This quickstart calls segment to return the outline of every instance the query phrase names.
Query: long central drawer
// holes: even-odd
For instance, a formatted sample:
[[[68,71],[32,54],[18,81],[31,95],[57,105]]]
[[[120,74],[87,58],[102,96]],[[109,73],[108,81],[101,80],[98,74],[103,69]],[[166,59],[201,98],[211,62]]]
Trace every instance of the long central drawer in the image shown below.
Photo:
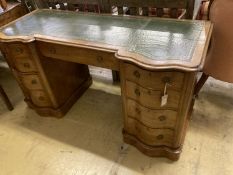
[[[40,51],[44,56],[63,60],[68,61],[84,64],[107,68],[114,70],[119,70],[119,60],[115,58],[114,53],[104,51],[96,50],[85,48],[79,48],[70,46],[66,46],[57,44],[52,44],[48,43],[38,42],[38,46]]]

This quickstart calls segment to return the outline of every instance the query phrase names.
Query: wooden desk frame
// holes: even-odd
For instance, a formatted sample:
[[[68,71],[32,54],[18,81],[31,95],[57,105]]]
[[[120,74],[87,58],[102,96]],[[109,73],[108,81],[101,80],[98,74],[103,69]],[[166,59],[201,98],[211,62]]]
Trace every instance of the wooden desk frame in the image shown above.
[[[32,36],[7,36],[0,32],[0,47],[6,57],[11,69],[24,93],[27,104],[39,114],[43,116],[63,117],[66,113],[91,84],[92,80],[87,65],[92,65],[112,69],[120,72],[124,118],[124,127],[123,131],[124,141],[133,145],[147,155],[152,156],[163,156],[173,160],[178,160],[182,148],[186,130],[194,102],[193,95],[193,91],[196,80],[196,73],[202,68],[207,50],[212,28],[211,23],[207,22],[205,25],[205,31],[202,31],[201,37],[207,37],[203,40],[198,42],[194,51],[191,61],[187,62],[177,60],[163,61],[151,60],[141,55],[126,51],[122,48],[111,45],[79,40],[70,40],[40,35],[36,34]],[[167,90],[170,96],[167,107],[160,107],[160,95],[167,83],[172,83],[173,87]],[[136,106],[132,111],[132,105]]]

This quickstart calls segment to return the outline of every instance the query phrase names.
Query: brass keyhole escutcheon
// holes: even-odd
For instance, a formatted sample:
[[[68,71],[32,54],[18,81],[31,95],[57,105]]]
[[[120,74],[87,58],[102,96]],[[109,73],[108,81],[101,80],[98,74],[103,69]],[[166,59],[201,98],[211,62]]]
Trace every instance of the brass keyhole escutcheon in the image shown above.
[[[151,91],[149,90],[146,92],[150,95],[151,95]]]
[[[140,129],[136,124],[135,129],[138,133],[141,133],[141,130]]]
[[[171,78],[167,76],[165,76],[165,78],[164,76],[162,80],[163,82],[164,83],[167,84],[165,83],[171,84]]]
[[[161,121],[165,121],[166,120],[166,116],[162,116],[164,115],[160,116],[159,117],[160,122]]]
[[[136,113],[140,115],[141,113],[140,109],[136,107],[135,109]]]
[[[41,101],[44,101],[45,98],[42,96],[41,95],[38,99]]]
[[[135,89],[135,92],[136,96],[140,96],[140,90],[139,89]]]
[[[161,140],[165,137],[162,135],[158,135],[157,138],[159,140]]]
[[[20,54],[23,53],[23,49],[18,47],[15,49],[16,53]]]
[[[37,80],[34,79],[31,81],[31,84],[34,84],[32,85],[37,84]]]
[[[49,51],[51,54],[56,54],[56,49],[52,47],[51,48],[50,46]]]
[[[102,62],[103,61],[103,57],[101,56],[97,56],[97,60],[98,62]]]
[[[6,52],[3,52],[2,50],[2,54],[5,59],[7,56]]]
[[[30,68],[30,64],[29,63],[25,63],[22,65],[26,68]]]
[[[140,78],[140,74],[136,69],[134,72],[134,76],[137,78]]]

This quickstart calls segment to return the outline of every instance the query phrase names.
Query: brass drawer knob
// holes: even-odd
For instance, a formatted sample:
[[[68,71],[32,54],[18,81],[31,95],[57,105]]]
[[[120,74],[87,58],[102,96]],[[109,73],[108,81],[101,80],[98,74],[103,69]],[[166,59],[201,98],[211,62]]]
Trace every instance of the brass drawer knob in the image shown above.
[[[164,115],[160,116],[159,117],[160,122],[161,121],[165,121],[166,120],[166,116],[162,116]]]
[[[141,94],[139,89],[135,89],[135,91],[134,91],[136,95],[136,96],[140,96],[140,94]]]
[[[165,78],[164,76],[162,80],[163,82],[164,83],[166,84],[166,83],[170,84],[171,82],[171,78],[167,76],[165,76]]]
[[[135,129],[138,133],[141,133],[141,130],[140,129],[136,124]]]
[[[4,58],[8,57],[7,56],[6,52],[1,51]]]
[[[31,82],[31,84],[34,84],[32,85],[37,84],[37,80],[35,79],[34,78]]]
[[[26,68],[30,68],[30,64],[29,63],[25,63],[22,65]]]
[[[135,70],[134,73],[133,73],[136,78],[140,78],[140,74],[139,71]]]
[[[40,97],[38,98],[40,101],[44,101],[46,99],[42,96],[38,96]]]
[[[103,57],[101,56],[97,56],[97,60],[98,62],[102,62],[103,61]]]
[[[56,49],[52,47],[51,48],[50,46],[49,51],[51,54],[56,54]]]
[[[162,135],[158,135],[156,138],[159,140],[165,139],[163,138],[165,137],[161,134]]]
[[[135,109],[136,113],[140,115],[141,113],[140,109],[136,108]]]
[[[21,54],[23,53],[23,49],[18,47],[15,49],[16,53]]]

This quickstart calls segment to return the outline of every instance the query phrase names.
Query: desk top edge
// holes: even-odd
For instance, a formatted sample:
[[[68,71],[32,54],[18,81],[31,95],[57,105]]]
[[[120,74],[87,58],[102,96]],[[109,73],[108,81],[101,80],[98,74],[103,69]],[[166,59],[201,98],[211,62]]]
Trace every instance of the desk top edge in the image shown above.
[[[37,9],[15,20],[11,21],[11,22],[0,27],[0,41],[4,41],[7,42],[7,40],[12,40],[12,37],[18,37],[17,38],[18,40],[26,42],[30,42],[34,37],[33,35],[15,35],[11,37],[7,35],[2,32],[3,29],[8,27],[13,24],[27,17],[37,13],[46,12],[58,12],[62,13],[82,15],[91,16],[99,16],[116,18],[133,19],[151,20],[168,21],[181,23],[183,22],[187,22],[191,24],[194,23],[199,23],[204,25],[202,26],[211,25],[211,22],[209,21],[199,20],[181,19],[167,18],[153,17],[147,16],[149,17],[144,16],[140,16],[124,15],[113,15],[105,13],[98,14],[94,13],[86,12],[77,12],[79,13],[72,11],[57,10],[51,9]]]
[[[134,63],[149,69],[178,69],[188,71],[199,71],[202,67],[204,62],[204,58],[207,50],[206,45],[208,45],[212,31],[213,26],[211,22],[207,21],[201,21],[205,27],[205,31],[208,36],[203,41],[200,51],[204,53],[200,58],[194,57],[189,61],[170,60],[168,61],[154,61],[148,62],[147,57],[142,55],[137,54],[133,54],[125,50],[121,47],[116,46],[107,44],[90,42],[89,41],[75,40],[66,40],[59,38],[45,36],[36,34],[32,35],[24,36],[8,36],[1,32],[0,33],[0,42],[18,42],[29,43],[37,40],[40,41],[52,42],[67,45],[71,45],[79,47],[83,47],[90,48],[98,50],[103,50],[109,52],[115,52],[115,56],[119,59],[134,62]],[[43,11],[52,11],[48,9],[39,9],[41,10],[36,10],[0,28],[1,29],[10,25],[18,21],[26,16]],[[181,20],[161,18],[158,18],[159,20],[176,21],[178,22],[187,21],[192,23],[194,21],[188,20]],[[135,16],[125,16],[131,18],[145,18],[147,17]],[[99,14],[102,16],[113,16],[106,14]],[[88,14],[91,15],[97,15],[95,14]],[[154,17],[148,17],[154,19]],[[76,12],[71,12],[72,14]],[[85,12],[81,14],[86,14]],[[117,15],[113,17],[118,17]],[[71,13],[67,12],[65,13]]]

